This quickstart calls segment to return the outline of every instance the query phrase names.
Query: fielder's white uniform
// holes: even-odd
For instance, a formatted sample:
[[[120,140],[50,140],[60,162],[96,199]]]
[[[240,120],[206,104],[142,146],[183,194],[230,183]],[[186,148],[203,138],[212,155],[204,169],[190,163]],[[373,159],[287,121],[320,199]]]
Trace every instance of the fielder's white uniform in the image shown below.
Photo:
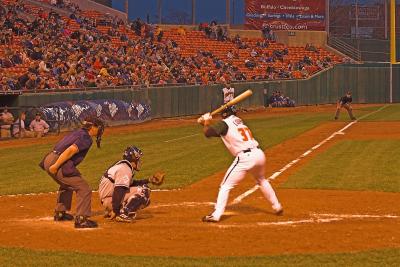
[[[278,200],[276,195],[270,183],[266,180],[264,175],[265,171],[265,164],[266,160],[264,152],[258,147],[259,143],[254,138],[249,128],[245,125],[241,119],[236,116],[232,115],[222,120],[229,126],[226,135],[221,135],[222,140],[230,152],[235,158],[233,162],[227,171],[220,185],[220,187],[215,210],[211,215],[218,221],[223,214],[228,200],[230,190],[234,188],[245,176],[247,172],[251,173],[256,180],[260,187],[260,189],[264,196],[272,205],[272,209],[277,212],[282,209],[282,207]]]
[[[230,101],[234,98],[234,88],[232,87],[228,88],[224,87],[226,88],[223,88],[223,90],[224,104],[225,104]]]

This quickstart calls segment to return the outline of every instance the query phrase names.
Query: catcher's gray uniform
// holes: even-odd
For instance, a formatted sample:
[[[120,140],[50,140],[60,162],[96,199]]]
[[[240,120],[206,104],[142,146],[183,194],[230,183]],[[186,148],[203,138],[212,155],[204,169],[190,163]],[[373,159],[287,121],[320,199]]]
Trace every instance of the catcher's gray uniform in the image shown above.
[[[134,170],[130,162],[126,160],[121,160],[112,165],[104,174],[100,181],[99,190],[99,196],[102,204],[106,211],[106,214],[113,210],[113,199],[114,189],[117,187],[121,187],[126,188],[126,192],[120,204],[120,210],[128,209],[128,213],[133,213],[139,209],[146,207],[150,204],[150,189],[146,184],[149,183],[149,179],[139,180],[133,180]]]

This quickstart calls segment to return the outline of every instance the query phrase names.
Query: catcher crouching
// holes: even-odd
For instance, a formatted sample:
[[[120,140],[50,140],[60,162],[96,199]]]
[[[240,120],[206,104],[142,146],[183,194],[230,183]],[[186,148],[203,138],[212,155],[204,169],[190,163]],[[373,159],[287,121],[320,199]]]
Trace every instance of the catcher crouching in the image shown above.
[[[99,190],[99,196],[102,204],[105,209],[105,217],[118,222],[131,222],[135,219],[137,211],[146,207],[150,204],[150,194],[151,190],[148,185],[149,183],[155,185],[161,185],[164,181],[165,174],[162,172],[158,172],[148,179],[136,180],[133,179],[135,172],[140,170],[141,166],[141,158],[143,154],[141,150],[135,146],[131,146],[126,148],[123,154],[123,159],[115,163],[106,170],[100,181]]]

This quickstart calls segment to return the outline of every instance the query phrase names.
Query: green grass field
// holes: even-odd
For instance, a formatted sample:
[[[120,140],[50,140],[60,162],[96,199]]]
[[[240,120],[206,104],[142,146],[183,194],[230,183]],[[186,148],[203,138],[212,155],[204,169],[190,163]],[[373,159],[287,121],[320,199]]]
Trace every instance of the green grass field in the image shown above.
[[[164,170],[168,176],[165,188],[177,188],[190,184],[214,173],[225,169],[230,164],[232,159],[219,138],[207,139],[202,135],[200,125],[189,126],[159,130],[146,131],[139,133],[114,135],[105,137],[102,144],[102,149],[92,148],[85,160],[79,168],[92,187],[97,189],[98,181],[108,166],[121,158],[123,150],[129,145],[134,144],[141,148],[144,153],[142,171],[136,174],[138,178],[149,176],[156,170]],[[0,169],[2,170],[0,178],[0,195],[8,194],[38,192],[47,192],[57,190],[56,183],[43,171],[38,167],[38,163],[47,152],[51,150],[53,144],[46,145],[33,145],[22,147],[0,149]],[[254,119],[247,121],[253,132],[263,148],[267,148],[307,131],[325,121],[329,118],[329,114],[320,114],[316,113]],[[190,137],[169,142],[164,142],[186,136]]]
[[[200,126],[194,125],[177,128],[165,129],[161,131],[148,131],[132,134],[122,134],[105,137],[101,151],[93,148],[80,168],[85,177],[95,190],[100,176],[108,165],[119,159],[124,148],[128,145],[135,144],[145,152],[143,170],[138,174],[138,178],[145,177],[159,169],[167,171],[168,180],[164,188],[178,188],[200,180],[216,172],[225,170],[232,159],[219,139],[208,140],[200,134]],[[100,255],[71,252],[39,251],[15,248],[0,248],[0,266],[174,266],[364,266],[398,266],[400,261],[400,249],[377,250],[354,253],[286,255],[262,257],[186,258],[164,257],[147,257]],[[311,160],[296,173],[291,176],[283,186],[289,188],[308,188],[350,190],[365,190],[395,192],[400,192],[399,168],[400,140],[373,140],[351,141],[346,140],[338,143],[323,153]],[[0,195],[21,193],[56,191],[56,184],[37,165],[43,155],[50,150],[53,144],[46,145],[32,145],[11,149],[0,148]],[[296,136],[332,119],[333,113],[310,113],[253,119],[247,122],[264,149]],[[400,105],[394,105],[366,118],[365,121],[400,121]],[[380,107],[370,107],[356,110],[355,115],[359,117],[374,111]],[[347,115],[344,111],[341,115],[341,120],[348,121]],[[174,141],[164,142],[186,136],[192,136]]]
[[[400,105],[398,104],[394,104],[396,105],[389,105],[382,110],[376,113],[369,116],[362,121],[400,121]]]
[[[277,266],[279,267],[288,266],[358,266],[363,267],[376,266],[398,266],[400,255],[400,250],[393,249],[366,251],[368,252],[329,254],[310,254],[257,257],[219,257],[199,258],[155,257],[120,256],[106,255],[100,255],[69,252],[41,251],[36,251],[24,249],[4,248],[0,248],[0,265],[3,266],[106,266],[117,266],[146,267],[155,266],[176,267],[180,266],[185,267],[205,267],[209,266],[224,267],[240,267],[250,266],[254,267]]]
[[[400,192],[400,168],[396,167],[400,164],[400,140],[364,140],[360,141],[356,140],[346,140],[336,144],[323,153],[311,160],[302,168],[290,177],[283,187],[292,188],[327,189],[350,190],[364,190],[375,191]]]

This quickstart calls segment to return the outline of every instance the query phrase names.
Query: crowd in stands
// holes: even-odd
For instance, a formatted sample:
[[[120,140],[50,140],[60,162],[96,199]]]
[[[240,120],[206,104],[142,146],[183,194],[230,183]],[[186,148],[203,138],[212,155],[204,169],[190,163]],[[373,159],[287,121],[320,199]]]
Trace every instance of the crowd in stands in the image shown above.
[[[81,11],[78,5],[75,4],[68,0],[50,0],[49,3],[53,6],[61,9],[65,9],[69,11],[74,13],[77,12],[81,12]]]
[[[295,105],[295,101],[286,96],[284,96],[284,94],[279,91],[274,91],[271,96],[269,100],[269,106],[274,107],[294,107]]]
[[[215,21],[201,25],[206,37],[223,42],[229,42],[235,45],[237,49],[228,51],[226,56],[221,57],[207,50],[198,50],[195,54],[184,55],[181,46],[172,38],[166,38],[161,28],[137,19],[127,25],[121,20],[104,15],[93,18],[89,16],[77,6],[66,0],[51,0],[50,4],[72,12],[68,18],[53,11],[31,6],[18,0],[10,0],[6,3],[0,0],[0,11],[6,14],[0,17],[0,75],[0,90],[40,90],[66,88],[132,86],[141,86],[173,84],[207,84],[259,79],[277,79],[300,78],[309,76],[306,66],[316,66],[322,69],[332,64],[328,59],[319,60],[315,62],[305,56],[301,61],[288,63],[287,68],[264,67],[264,64],[284,61],[284,57],[289,53],[287,49],[277,49],[270,53],[264,50],[270,46],[272,31],[269,31],[264,40],[257,41],[254,45],[242,40],[240,36],[230,39],[225,29]],[[249,74],[234,62],[240,58],[240,50],[249,50],[248,58],[242,63],[249,70],[264,68],[262,75]],[[302,70],[302,77],[296,77],[291,73]],[[177,31],[182,36],[186,35],[186,30],[181,28]],[[22,14],[33,15],[31,20]]]

